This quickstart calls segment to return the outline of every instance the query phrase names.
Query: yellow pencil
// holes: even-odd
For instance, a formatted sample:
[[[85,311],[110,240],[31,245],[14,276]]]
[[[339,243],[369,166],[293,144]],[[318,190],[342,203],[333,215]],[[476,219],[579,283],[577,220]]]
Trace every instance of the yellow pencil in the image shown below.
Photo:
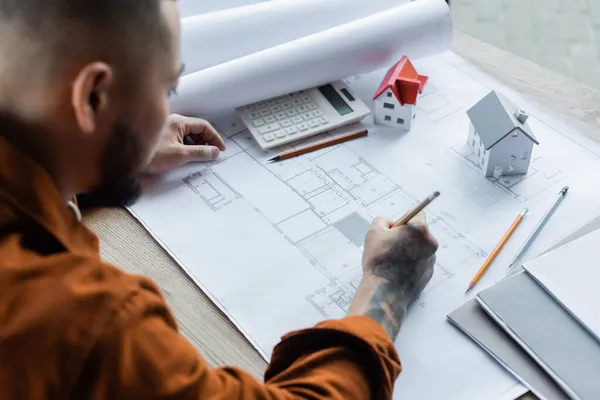
[[[477,284],[480,279],[484,274],[495,259],[501,250],[507,242],[521,222],[529,210],[526,208],[521,211],[516,219],[505,234],[496,247],[489,256],[484,263],[470,283],[465,293],[467,293]]]

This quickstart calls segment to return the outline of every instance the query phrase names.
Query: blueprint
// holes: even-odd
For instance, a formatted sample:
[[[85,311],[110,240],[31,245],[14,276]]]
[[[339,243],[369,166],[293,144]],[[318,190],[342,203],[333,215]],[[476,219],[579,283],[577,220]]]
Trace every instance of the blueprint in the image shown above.
[[[600,146],[553,118],[451,52],[413,61],[419,73],[431,77],[420,100],[412,130],[407,133],[373,124],[371,116],[344,131],[368,127],[370,136],[278,163],[267,163],[268,159],[280,151],[338,134],[334,131],[271,152],[262,151],[237,117],[225,115],[211,121],[226,139],[227,150],[215,162],[188,165],[145,183],[143,197],[129,210],[238,327],[266,359],[286,332],[311,326],[325,319],[343,317],[361,278],[360,260],[365,233],[375,215],[394,219],[437,189],[442,195],[425,211],[432,231],[440,243],[434,277],[408,315],[396,343],[404,369],[396,385],[395,399],[506,399],[524,390],[505,370],[447,322],[446,315],[476,294],[464,295],[465,287],[519,212],[526,206],[531,210],[477,288],[484,289],[505,276],[510,259],[564,185],[570,185],[570,193],[524,257],[530,259],[600,213],[597,185],[589,184],[600,179]],[[532,152],[535,159],[526,177],[495,180],[485,179],[465,147],[469,126],[466,110],[492,89],[499,91],[530,113],[530,124],[541,144]],[[385,70],[347,79],[349,86],[368,104]]]

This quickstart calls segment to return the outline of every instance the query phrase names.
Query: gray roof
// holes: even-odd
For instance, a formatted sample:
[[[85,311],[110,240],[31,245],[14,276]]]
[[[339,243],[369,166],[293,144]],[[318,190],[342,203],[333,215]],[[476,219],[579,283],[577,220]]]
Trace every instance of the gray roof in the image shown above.
[[[500,94],[493,90],[471,108],[466,112],[487,151],[517,128],[535,143],[539,144],[527,122],[521,123],[516,117],[514,113],[517,108],[514,104]]]

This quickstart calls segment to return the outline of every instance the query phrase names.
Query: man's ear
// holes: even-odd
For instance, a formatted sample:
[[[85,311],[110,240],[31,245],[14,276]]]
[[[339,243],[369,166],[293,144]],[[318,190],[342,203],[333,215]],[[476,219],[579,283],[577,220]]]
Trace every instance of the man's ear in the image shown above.
[[[81,130],[84,134],[91,134],[96,130],[98,114],[108,107],[110,89],[113,84],[113,73],[111,67],[104,63],[100,62],[95,62],[85,66],[76,77],[73,83],[71,99],[75,118]]]

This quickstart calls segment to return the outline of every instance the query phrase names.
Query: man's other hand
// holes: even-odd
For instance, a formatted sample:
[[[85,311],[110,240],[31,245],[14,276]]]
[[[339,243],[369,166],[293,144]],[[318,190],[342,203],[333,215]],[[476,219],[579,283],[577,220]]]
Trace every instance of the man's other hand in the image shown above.
[[[426,223],[425,215],[421,213],[411,220],[407,226],[393,227],[394,222],[383,218],[376,218],[366,236],[363,257],[363,278],[349,311],[349,315],[365,315],[374,319],[382,325],[394,340],[397,335],[409,305],[417,299],[432,277],[436,258],[435,254],[438,247],[438,242],[430,233]]]
[[[219,156],[220,152],[225,150],[225,145],[223,140],[217,131],[205,120],[196,118],[186,117],[176,114],[170,115],[164,131],[158,148],[145,172],[152,174],[156,174],[169,171],[190,162],[202,162],[211,161],[215,159]],[[185,141],[190,141],[195,144],[188,145]]]

